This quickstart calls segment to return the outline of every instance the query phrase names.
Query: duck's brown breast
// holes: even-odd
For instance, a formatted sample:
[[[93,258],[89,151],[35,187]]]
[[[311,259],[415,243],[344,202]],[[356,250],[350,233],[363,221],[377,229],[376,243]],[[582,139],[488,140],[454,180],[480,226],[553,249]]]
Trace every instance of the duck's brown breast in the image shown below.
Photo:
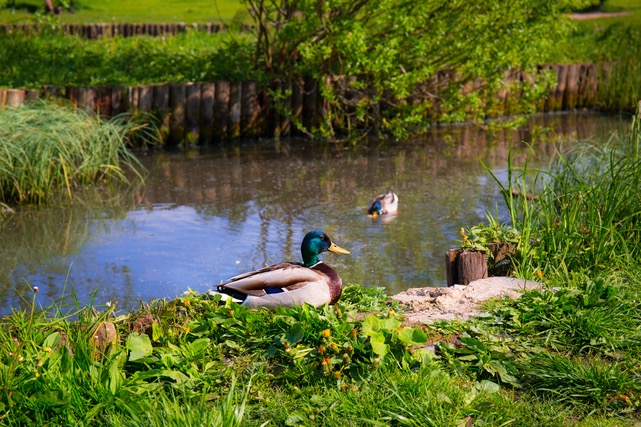
[[[330,304],[336,303],[339,299],[341,295],[342,291],[342,280],[336,271],[326,264],[320,262],[310,268],[321,273],[327,277],[327,281],[330,292]]]

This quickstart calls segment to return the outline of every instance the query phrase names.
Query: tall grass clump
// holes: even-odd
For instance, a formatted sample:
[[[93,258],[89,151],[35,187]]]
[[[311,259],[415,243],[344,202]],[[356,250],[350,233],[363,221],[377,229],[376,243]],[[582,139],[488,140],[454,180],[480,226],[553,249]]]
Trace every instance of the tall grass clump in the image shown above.
[[[516,260],[523,275],[559,273],[567,277],[570,271],[604,271],[636,262],[641,254],[641,158],[639,154],[641,131],[638,118],[634,118],[629,134],[624,137],[614,135],[606,143],[577,142],[564,152],[559,152],[556,160],[549,169],[534,171],[534,179],[525,179],[530,173],[526,165],[519,173],[510,163],[508,184],[499,182],[514,226],[522,235]],[[535,198],[523,197],[530,192],[537,194]]]
[[[142,129],[139,125],[123,116],[106,121],[95,115],[46,102],[21,105],[17,108],[0,109],[0,203],[45,203],[62,190],[72,199],[74,187],[85,184],[111,182],[127,183],[126,168],[134,170],[140,166],[137,160],[127,147],[133,136]]]
[[[635,25],[614,24],[605,31],[600,40],[599,44],[607,47],[610,58],[606,59],[600,67],[600,73],[599,86],[597,95],[599,107],[606,111],[629,111],[641,97],[641,26]]]

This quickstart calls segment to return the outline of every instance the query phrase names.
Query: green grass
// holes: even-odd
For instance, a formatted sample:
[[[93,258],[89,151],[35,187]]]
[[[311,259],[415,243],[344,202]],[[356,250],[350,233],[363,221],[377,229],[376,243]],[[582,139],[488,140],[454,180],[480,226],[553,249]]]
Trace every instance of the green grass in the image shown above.
[[[496,425],[545,426],[631,425],[639,408],[638,367],[628,363],[625,354],[614,364],[585,355],[573,360],[557,354],[546,355],[527,343],[528,335],[507,331],[481,318],[470,323],[445,323],[413,329],[402,327],[397,309],[391,311],[382,289],[348,286],[340,303],[334,307],[280,309],[274,312],[252,310],[192,293],[173,301],[153,301],[142,306],[139,312],[117,316],[113,306],[99,309],[54,305],[43,311],[35,310],[36,290],[31,308],[0,319],[0,415],[3,425],[39,425],[248,426],[274,425],[373,426],[423,426]],[[445,336],[460,336],[460,346],[437,344]],[[514,373],[515,383],[503,383],[500,378],[504,369]],[[428,336],[437,342],[436,354],[423,348]],[[105,325],[113,326],[114,335],[100,335]]]
[[[191,32],[163,39],[147,37],[114,38],[91,41],[78,37],[61,35],[54,33],[41,37],[33,37],[17,34],[12,35],[0,34],[0,55],[4,60],[0,67],[0,81],[5,88],[38,88],[44,85],[110,86],[175,83],[193,81],[241,80],[253,77],[248,36],[229,33],[211,34],[199,34]]]
[[[184,22],[188,23],[223,22],[228,24],[236,20],[246,20],[246,9],[240,0],[142,0],[134,2],[123,0],[108,0],[104,1],[90,0],[74,0],[74,13],[70,13],[66,10],[61,14],[55,17],[59,22],[72,23],[99,23],[122,22],[130,23],[151,22],[163,23]],[[35,12],[44,10],[44,2],[35,0],[15,0],[15,10],[11,9],[12,0],[0,0],[0,22],[25,22],[37,20]]]
[[[61,194],[65,194],[71,199],[77,186],[112,182],[128,183],[126,170],[135,170],[139,164],[127,148],[131,138],[141,129],[139,125],[123,116],[106,121],[82,111],[40,101],[32,104],[25,104],[17,108],[0,108],[0,203],[44,203]]]
[[[576,142],[571,150],[562,153],[548,171],[529,171],[526,164],[521,171],[509,165],[509,182],[502,189],[510,213],[513,226],[521,232],[520,258],[522,273],[539,271],[543,275],[566,275],[570,271],[607,271],[632,265],[641,254],[640,235],[641,231],[639,186],[641,182],[641,128],[639,119],[633,119],[630,134],[615,136],[608,142]],[[538,196],[531,200],[514,195],[534,192]],[[528,188],[528,182],[535,182],[534,189]]]

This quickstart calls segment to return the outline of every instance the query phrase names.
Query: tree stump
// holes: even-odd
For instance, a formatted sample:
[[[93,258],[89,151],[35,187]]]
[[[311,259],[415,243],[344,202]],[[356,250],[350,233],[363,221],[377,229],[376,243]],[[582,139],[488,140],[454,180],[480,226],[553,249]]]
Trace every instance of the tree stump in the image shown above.
[[[485,252],[475,251],[464,251],[460,253],[458,263],[458,272],[459,284],[466,285],[475,280],[486,278],[488,277],[488,271]]]
[[[483,251],[477,251],[461,249],[451,249],[445,252],[445,262],[447,281],[447,286],[450,287],[457,284],[466,285],[475,280],[486,278],[490,275],[495,276],[507,276],[512,268],[510,257],[515,254],[515,248],[512,243],[504,242],[487,244],[490,260],[488,264],[488,254]]]

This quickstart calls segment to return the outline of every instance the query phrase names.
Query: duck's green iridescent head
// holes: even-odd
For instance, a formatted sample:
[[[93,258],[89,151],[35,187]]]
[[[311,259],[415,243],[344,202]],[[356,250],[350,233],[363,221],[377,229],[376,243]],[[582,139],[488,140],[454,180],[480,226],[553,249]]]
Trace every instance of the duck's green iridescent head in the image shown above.
[[[329,237],[324,232],[318,231],[312,231],[307,233],[301,245],[301,253],[305,266],[310,267],[319,262],[318,255],[325,251],[329,251],[341,254],[350,254],[350,252],[334,244]]]
[[[383,208],[381,202],[382,201],[377,200],[372,203],[368,209],[368,214],[371,215],[375,216],[383,214],[382,213]]]

